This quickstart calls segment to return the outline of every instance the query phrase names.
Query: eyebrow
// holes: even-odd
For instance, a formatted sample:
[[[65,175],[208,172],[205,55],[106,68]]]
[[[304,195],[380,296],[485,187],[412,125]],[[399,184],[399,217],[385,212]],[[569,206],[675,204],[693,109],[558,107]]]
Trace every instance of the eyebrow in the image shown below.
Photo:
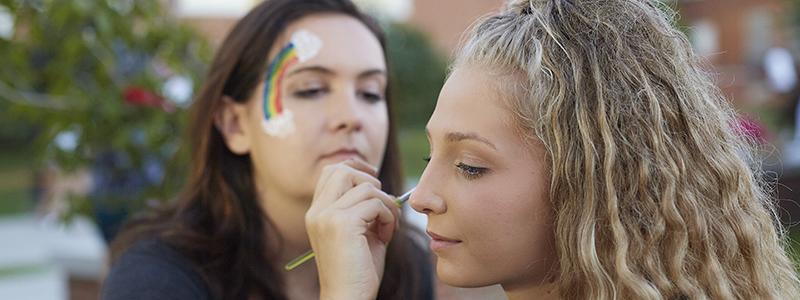
[[[386,76],[386,70],[382,69],[376,69],[371,69],[360,73],[357,77],[360,79],[373,76]]]
[[[304,67],[294,70],[287,75],[287,77],[300,73],[305,72],[312,72],[321,73],[327,75],[336,75],[336,72],[328,68],[321,66],[315,65],[311,65],[313,66],[308,66]],[[361,72],[357,77],[361,79],[368,77],[377,75],[381,75],[386,76],[387,71],[383,69],[375,68],[376,69],[371,69]]]
[[[475,133],[471,132],[449,132],[444,136],[448,142],[459,142],[463,141],[468,140],[476,141],[487,145],[491,147],[492,149],[497,150],[496,146],[488,140],[482,137]],[[430,133],[427,127],[425,131],[430,141]]]
[[[291,76],[300,73],[307,72],[311,72],[322,73],[328,75],[335,75],[334,71],[324,67],[320,66],[312,65],[313,66],[308,66],[304,67],[294,70],[285,76]]]

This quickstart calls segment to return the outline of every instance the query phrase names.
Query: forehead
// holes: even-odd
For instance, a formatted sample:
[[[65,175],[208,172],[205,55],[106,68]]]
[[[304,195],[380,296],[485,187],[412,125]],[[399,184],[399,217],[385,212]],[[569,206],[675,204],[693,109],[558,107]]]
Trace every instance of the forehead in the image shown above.
[[[467,66],[456,67],[443,86],[433,114],[428,124],[428,128],[432,133],[443,130],[452,131],[471,131],[490,136],[502,136],[506,133],[511,131],[511,115],[500,92],[492,82],[493,78],[480,68]]]
[[[317,54],[308,61],[294,65],[294,68],[311,65],[319,65],[335,70],[346,71],[351,70],[355,72],[367,69],[385,69],[385,61],[382,48],[377,38],[362,22],[350,16],[332,13],[309,15],[289,24],[280,36],[270,51],[269,58],[273,59],[281,49],[289,43],[293,34],[300,30],[309,32],[321,40],[322,46]]]

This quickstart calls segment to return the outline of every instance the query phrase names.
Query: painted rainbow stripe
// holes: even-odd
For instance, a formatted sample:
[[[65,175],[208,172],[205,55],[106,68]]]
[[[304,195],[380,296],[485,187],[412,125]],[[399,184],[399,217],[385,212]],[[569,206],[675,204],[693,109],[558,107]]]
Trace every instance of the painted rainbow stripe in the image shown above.
[[[269,120],[279,115],[284,111],[280,91],[280,85],[287,68],[298,61],[297,51],[293,43],[291,43],[283,48],[269,66],[265,79],[265,85],[263,97],[265,120]]]

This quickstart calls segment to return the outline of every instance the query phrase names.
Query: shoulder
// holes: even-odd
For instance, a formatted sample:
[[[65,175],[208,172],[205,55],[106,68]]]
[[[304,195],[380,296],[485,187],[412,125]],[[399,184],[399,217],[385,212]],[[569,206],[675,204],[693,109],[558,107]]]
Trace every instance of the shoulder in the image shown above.
[[[123,253],[112,265],[108,275],[103,284],[101,298],[111,300],[128,299],[209,299],[209,290],[202,277],[185,257],[162,241],[155,239],[149,239],[137,242]]]

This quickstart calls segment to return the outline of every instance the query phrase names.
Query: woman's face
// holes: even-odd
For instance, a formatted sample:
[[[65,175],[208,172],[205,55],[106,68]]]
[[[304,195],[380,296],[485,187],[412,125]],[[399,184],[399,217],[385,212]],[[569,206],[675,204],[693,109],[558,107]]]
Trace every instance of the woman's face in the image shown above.
[[[548,196],[547,160],[542,145],[529,146],[518,134],[512,120],[512,113],[502,98],[503,93],[490,83],[499,79],[482,68],[461,66],[456,68],[443,87],[434,112],[427,126],[428,137],[431,148],[431,158],[410,201],[412,208],[428,216],[427,232],[432,236],[431,249],[438,257],[436,269],[440,280],[455,286],[470,287],[500,284],[506,289],[542,284],[555,262],[552,211]]]
[[[341,14],[318,14],[305,17],[290,24],[275,43],[268,56],[268,60],[272,63],[281,50],[290,43],[297,32],[304,32],[320,41],[318,51],[307,60],[289,64],[281,76],[275,76],[283,106],[293,114],[294,131],[283,137],[271,135],[262,128],[262,121],[265,117],[264,104],[264,80],[256,89],[244,108],[233,108],[241,113],[240,154],[249,153],[254,166],[256,184],[259,189],[283,194],[292,198],[311,199],[315,184],[322,168],[327,165],[351,158],[359,158],[379,168],[387,141],[389,122],[385,93],[387,82],[386,65],[381,45],[371,31],[357,19]],[[226,134],[226,141],[231,149],[236,153],[237,144]]]

